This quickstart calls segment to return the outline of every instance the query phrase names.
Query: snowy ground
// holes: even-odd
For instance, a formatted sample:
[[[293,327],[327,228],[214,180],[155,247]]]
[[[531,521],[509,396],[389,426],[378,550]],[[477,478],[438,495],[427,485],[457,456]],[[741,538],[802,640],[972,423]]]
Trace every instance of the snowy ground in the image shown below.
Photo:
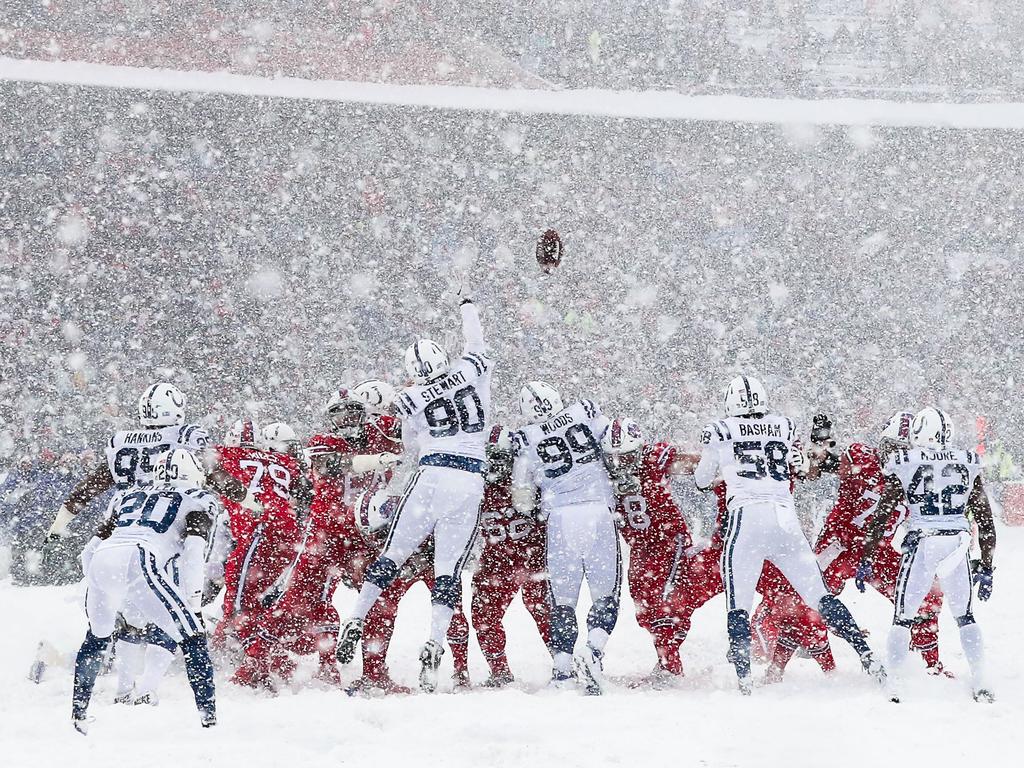
[[[964,683],[965,664],[950,616],[942,616],[943,658],[959,679],[930,679],[921,672],[902,705],[891,705],[862,675],[851,651],[837,645],[838,673],[826,680],[811,660],[795,659],[782,685],[757,689],[750,699],[740,698],[725,660],[724,611],[721,596],[698,612],[683,654],[689,677],[677,691],[629,688],[655,664],[647,636],[637,627],[628,598],[606,656],[613,689],[601,699],[541,691],[548,674],[545,652],[524,609],[517,603],[509,617],[510,659],[520,679],[517,689],[368,700],[350,698],[336,691],[306,689],[270,697],[233,688],[219,679],[219,726],[208,732],[200,728],[182,672],[175,669],[163,687],[160,707],[124,708],[110,703],[113,679],[101,678],[91,712],[97,718],[87,739],[75,733],[69,722],[71,675],[69,669],[54,669],[38,687],[25,678],[39,638],[47,638],[68,655],[76,648],[86,628],[78,588],[17,588],[0,581],[0,611],[5,618],[0,650],[0,765],[18,768],[109,766],[135,759],[148,766],[295,766],[402,765],[418,760],[446,760],[449,766],[528,766],[661,765],[670,761],[686,766],[885,766],[906,759],[923,766],[1010,764],[1024,704],[1018,589],[1024,578],[1024,530],[1000,528],[995,597],[975,611],[984,630],[997,701],[992,707],[973,703]],[[428,616],[426,591],[416,588],[404,602],[391,654],[394,676],[413,686],[417,670],[416,655]],[[888,603],[877,594],[858,595],[850,586],[844,595],[879,647],[889,619]],[[474,644],[470,666],[475,682],[485,679],[485,664]],[[337,599],[343,611],[354,595],[346,592]]]

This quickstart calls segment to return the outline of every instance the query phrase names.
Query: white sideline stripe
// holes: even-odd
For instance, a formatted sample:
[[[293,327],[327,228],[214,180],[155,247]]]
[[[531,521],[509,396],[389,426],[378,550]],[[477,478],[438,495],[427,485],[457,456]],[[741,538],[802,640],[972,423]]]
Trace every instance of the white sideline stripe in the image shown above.
[[[81,62],[62,62],[0,57],[0,80],[116,88],[135,90],[229,94],[455,110],[669,120],[692,120],[728,122],[909,127],[943,127],[965,129],[1024,129],[1024,103],[960,104],[847,99],[781,99],[702,95],[692,96],[665,91],[551,90],[507,89],[433,85],[402,85],[360,82],[257,77],[229,73],[140,68]]]

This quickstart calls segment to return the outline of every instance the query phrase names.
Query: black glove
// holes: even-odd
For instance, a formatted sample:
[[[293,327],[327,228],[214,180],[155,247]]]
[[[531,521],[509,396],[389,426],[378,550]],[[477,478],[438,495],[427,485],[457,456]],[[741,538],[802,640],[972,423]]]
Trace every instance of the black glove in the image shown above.
[[[820,444],[826,443],[831,440],[833,424],[829,416],[823,413],[818,413],[813,419],[811,433],[811,443]]]
[[[994,569],[983,566],[980,561],[975,561],[973,565],[974,576],[973,580],[977,587],[978,598],[983,601],[987,601],[991,597],[993,586],[993,579]]]

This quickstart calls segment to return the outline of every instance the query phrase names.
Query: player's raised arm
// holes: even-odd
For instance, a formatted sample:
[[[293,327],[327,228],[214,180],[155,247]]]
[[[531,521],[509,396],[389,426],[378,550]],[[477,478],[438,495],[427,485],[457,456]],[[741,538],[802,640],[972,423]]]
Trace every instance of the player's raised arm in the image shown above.
[[[485,355],[486,347],[478,310],[462,286],[457,290],[457,300],[460,306],[465,344],[463,355]]]
[[[514,461],[512,477],[512,501],[516,510],[524,514],[532,514],[536,505],[536,489],[533,479],[533,470],[530,458],[521,451]]]
[[[711,424],[702,431],[701,439],[702,453],[693,474],[697,489],[704,492],[710,491],[719,471],[719,459],[717,447],[713,444],[713,430]]]
[[[972,517],[978,527],[978,540],[980,551],[980,561],[976,564],[974,578],[978,586],[978,599],[986,600],[990,597],[992,590],[994,564],[994,553],[996,542],[996,533],[991,508],[982,483],[982,479],[979,475],[975,480],[967,505],[968,515]]]

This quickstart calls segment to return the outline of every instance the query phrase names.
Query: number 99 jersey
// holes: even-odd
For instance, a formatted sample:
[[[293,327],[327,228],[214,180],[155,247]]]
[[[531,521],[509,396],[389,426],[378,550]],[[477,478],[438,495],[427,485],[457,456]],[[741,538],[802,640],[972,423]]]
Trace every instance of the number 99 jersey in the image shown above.
[[[196,487],[174,483],[167,483],[129,490],[113,496],[107,513],[116,521],[113,533],[106,543],[140,544],[156,556],[157,562],[162,564],[182,551],[185,535],[187,519],[192,512],[197,511],[208,518],[210,526],[220,510],[219,501],[215,494]]]
[[[162,453],[178,448],[196,452],[208,446],[210,441],[207,431],[198,425],[177,425],[152,429],[122,430],[112,436],[105,450],[107,462],[116,488],[122,490],[152,482],[155,474],[155,459]]]
[[[936,450],[915,448],[897,450],[890,455],[883,471],[887,478],[896,477],[904,489],[909,513],[906,522],[908,530],[970,530],[966,512],[967,502],[976,481],[982,470],[980,456],[967,450],[946,449]]]
[[[517,453],[513,476],[513,485],[520,487],[532,484],[540,489],[542,510],[549,513],[551,509],[581,504],[600,503],[612,509],[615,503],[612,487],[602,456],[600,441],[611,422],[591,400],[583,400],[568,406],[544,422],[523,427],[516,435]]]
[[[780,415],[768,414],[754,417],[731,417],[712,423],[705,427],[701,435],[702,455],[694,477],[698,487],[705,489],[711,486],[717,472],[721,474],[727,489],[726,503],[729,510],[737,509],[747,503],[775,501],[792,502],[792,488],[789,453],[796,436],[796,427],[791,419]]]
[[[409,387],[401,391],[395,399],[395,408],[403,420],[402,433],[405,444],[418,459],[428,454],[442,453],[484,460],[491,419],[491,383],[493,362],[483,354],[467,350],[445,375],[428,384]]]

